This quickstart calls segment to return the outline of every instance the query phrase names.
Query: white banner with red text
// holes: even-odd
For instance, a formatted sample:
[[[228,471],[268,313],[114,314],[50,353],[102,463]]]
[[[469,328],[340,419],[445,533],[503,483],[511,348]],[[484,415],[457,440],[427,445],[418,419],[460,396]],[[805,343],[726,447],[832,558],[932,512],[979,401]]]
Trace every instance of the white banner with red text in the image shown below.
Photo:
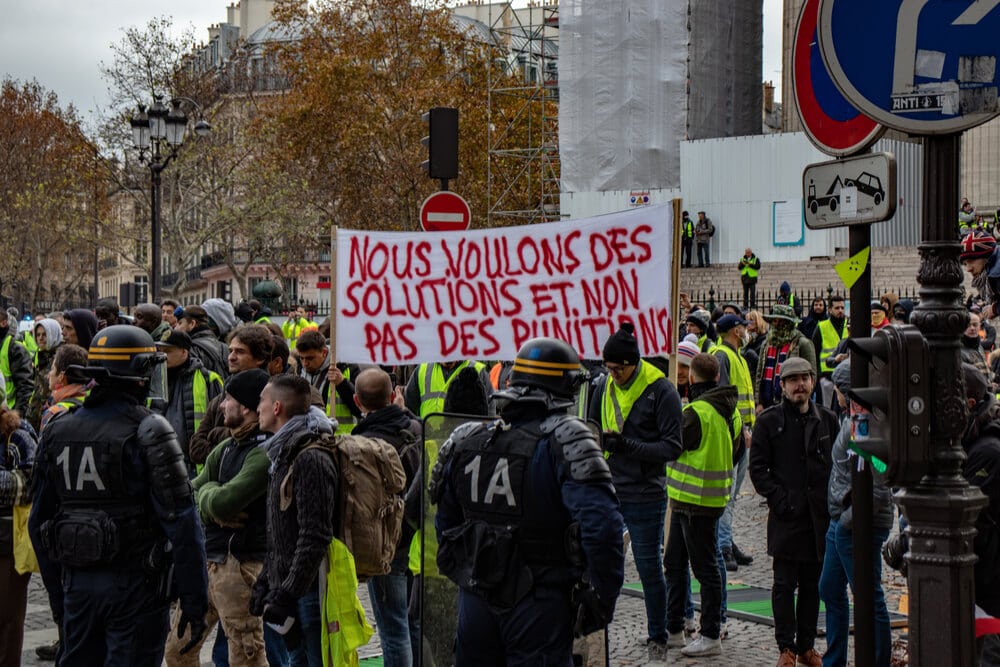
[[[336,353],[339,361],[352,363],[407,364],[465,359],[511,360],[525,340],[542,336],[558,338],[571,344],[584,359],[599,359],[605,340],[624,322],[634,323],[641,352],[646,356],[672,353],[673,341],[671,270],[673,251],[673,211],[670,205],[644,207],[597,217],[520,226],[457,232],[373,232],[338,229],[336,237]]]

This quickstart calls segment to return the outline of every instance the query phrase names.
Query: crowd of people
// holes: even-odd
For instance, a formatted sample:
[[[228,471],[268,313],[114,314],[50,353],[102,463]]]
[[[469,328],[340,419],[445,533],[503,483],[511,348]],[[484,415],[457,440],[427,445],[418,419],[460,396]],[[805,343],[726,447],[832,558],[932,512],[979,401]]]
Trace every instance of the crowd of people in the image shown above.
[[[848,590],[852,586],[850,468],[858,463],[851,450],[849,329],[843,296],[813,300],[805,314],[787,282],[767,313],[729,302],[710,312],[681,296],[684,335],[676,351],[676,383],[668,379],[666,359],[642,357],[635,329],[626,322],[604,342],[602,359],[582,361],[563,341],[539,338],[526,343],[513,361],[458,360],[400,369],[338,363],[331,351],[329,322],[317,324],[300,308],[278,327],[259,303],[142,304],[127,319],[113,302],[38,318],[19,340],[0,311],[0,432],[9,442],[0,475],[0,517],[31,503],[28,528],[60,639],[37,653],[62,663],[197,665],[201,645],[214,626],[213,662],[218,665],[316,665],[345,648],[330,640],[322,575],[336,526],[340,469],[315,442],[348,433],[383,439],[397,451],[405,473],[405,522],[388,571],[367,581],[386,665],[406,666],[443,648],[420,642],[420,591],[442,591],[434,576],[452,581],[457,598],[444,647],[463,665],[525,664],[538,657],[568,665],[574,637],[606,627],[614,615],[629,545],[643,589],[648,650],[652,659],[675,647],[688,657],[718,656],[728,635],[726,576],[753,561],[737,544],[733,510],[746,474],[768,505],[767,550],[773,561],[772,602],[779,667],[847,665]],[[989,325],[1000,289],[995,239],[977,231],[963,240],[962,260],[980,290],[962,344],[970,406],[967,477],[991,497],[989,517],[995,514],[994,463],[1000,461],[1000,410],[995,400],[996,333]],[[8,601],[0,615],[0,663],[16,664],[20,658],[28,576],[14,569],[12,530],[0,535],[0,579]],[[421,419],[445,410],[471,419],[434,452],[433,470],[420,464]],[[914,304],[887,293],[869,306],[872,329],[907,323]],[[889,491],[876,474],[873,555],[883,551],[895,519]],[[889,665],[889,623],[876,556],[876,665]],[[989,612],[1000,591],[989,568],[977,568],[977,600]],[[435,507],[434,539],[420,541],[424,489]],[[827,609],[827,655],[814,649],[820,599]],[[976,552],[997,549],[1000,537],[984,523]],[[691,596],[691,576],[700,582],[701,614],[696,623]],[[885,558],[898,567],[899,544],[889,543]],[[600,425],[598,437],[580,417]]]

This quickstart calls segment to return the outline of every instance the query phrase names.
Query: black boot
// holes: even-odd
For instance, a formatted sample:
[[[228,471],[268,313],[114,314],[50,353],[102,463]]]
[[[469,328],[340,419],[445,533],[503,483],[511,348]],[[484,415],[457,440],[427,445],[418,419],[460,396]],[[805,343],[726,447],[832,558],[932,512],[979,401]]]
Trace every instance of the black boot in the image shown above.
[[[44,661],[55,661],[60,647],[60,642],[58,639],[49,644],[43,645],[36,648],[35,651],[37,658]]]
[[[738,564],[734,556],[732,549],[727,547],[721,549],[727,572],[738,572]]]
[[[732,552],[736,562],[739,565],[744,566],[752,564],[753,558],[740,550],[734,542],[732,545]]]

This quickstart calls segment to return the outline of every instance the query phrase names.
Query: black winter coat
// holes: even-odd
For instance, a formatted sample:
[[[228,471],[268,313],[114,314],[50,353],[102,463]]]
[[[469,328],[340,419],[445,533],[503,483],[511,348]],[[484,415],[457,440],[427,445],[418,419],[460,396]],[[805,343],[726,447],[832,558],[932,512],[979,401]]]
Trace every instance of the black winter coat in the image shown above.
[[[825,549],[825,536],[829,521],[827,494],[831,465],[832,444],[838,432],[838,420],[833,412],[811,402],[804,425],[804,437],[793,441],[789,422],[797,417],[798,410],[784,400],[781,404],[768,408],[758,416],[753,434],[748,469],[754,487],[767,501],[769,509],[767,528],[767,553],[773,557],[799,561],[822,562]]]

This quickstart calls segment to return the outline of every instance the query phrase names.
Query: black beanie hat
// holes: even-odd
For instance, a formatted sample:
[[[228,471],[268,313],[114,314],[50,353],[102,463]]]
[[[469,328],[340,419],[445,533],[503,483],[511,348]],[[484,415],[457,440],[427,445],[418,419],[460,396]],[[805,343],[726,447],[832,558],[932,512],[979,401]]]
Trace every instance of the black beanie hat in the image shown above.
[[[250,369],[235,374],[229,378],[225,386],[225,392],[249,410],[256,411],[260,399],[260,395],[270,378],[268,373],[260,369]]]
[[[634,335],[635,327],[630,323],[626,322],[621,324],[619,330],[609,337],[603,348],[603,361],[627,365],[633,365],[639,363],[640,355],[638,344]]]

